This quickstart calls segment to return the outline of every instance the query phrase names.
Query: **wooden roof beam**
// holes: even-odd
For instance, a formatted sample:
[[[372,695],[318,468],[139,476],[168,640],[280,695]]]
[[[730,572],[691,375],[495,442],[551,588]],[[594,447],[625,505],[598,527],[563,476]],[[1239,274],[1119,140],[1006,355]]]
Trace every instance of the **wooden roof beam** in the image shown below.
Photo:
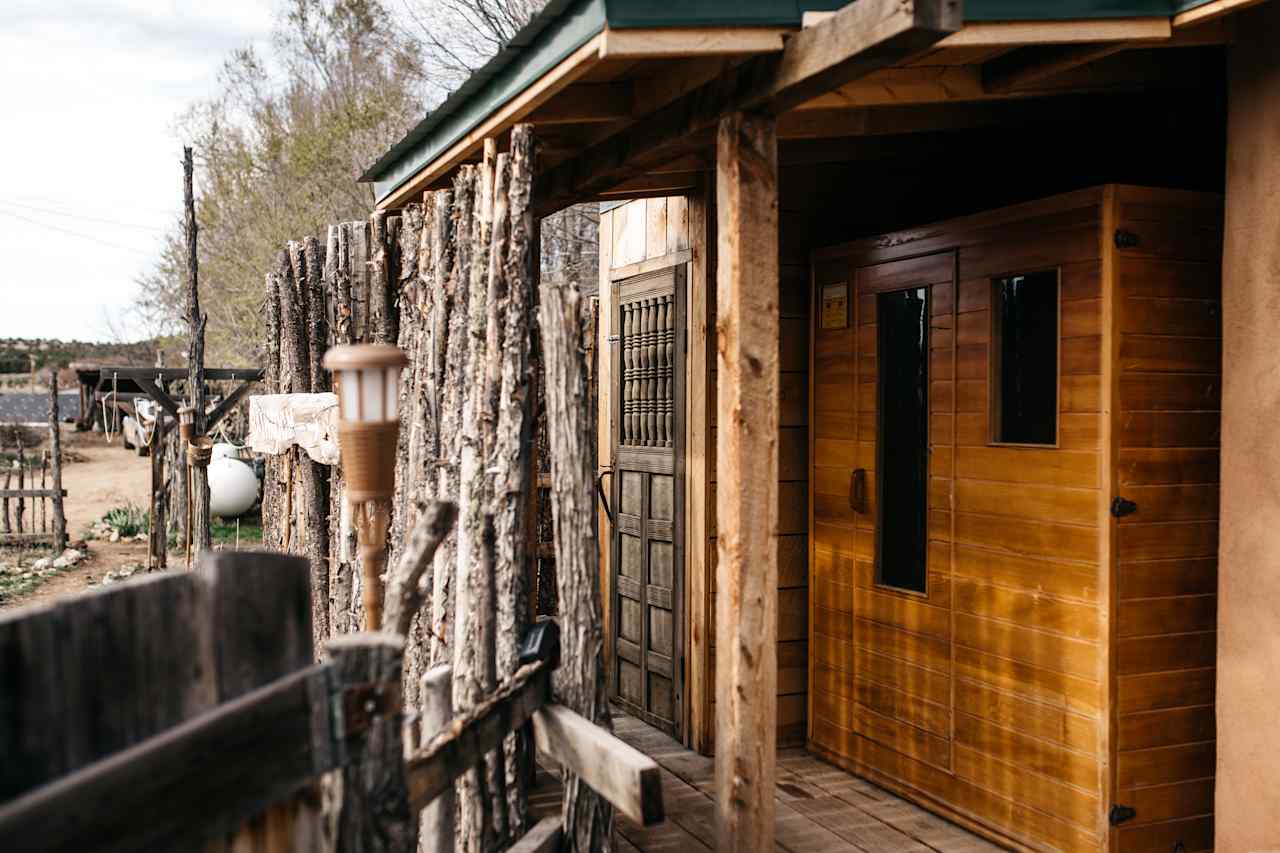
[[[982,66],[982,85],[986,92],[1000,94],[1029,89],[1042,82],[1057,75],[1127,49],[1131,45],[1122,42],[1053,45],[1042,48],[1024,48],[989,61]]]
[[[822,93],[913,56],[961,28],[961,5],[953,0],[860,0],[849,4],[821,24],[793,35],[781,52],[756,57],[679,98],[666,107],[542,175],[535,193],[537,207],[547,213],[586,197],[592,197],[655,164],[673,159],[691,151],[690,137],[716,125],[724,114],[741,111],[782,113]]]
[[[633,85],[628,82],[615,83],[579,83],[568,86],[549,101],[530,113],[526,120],[536,125],[585,124],[609,122],[631,118],[633,106]]]

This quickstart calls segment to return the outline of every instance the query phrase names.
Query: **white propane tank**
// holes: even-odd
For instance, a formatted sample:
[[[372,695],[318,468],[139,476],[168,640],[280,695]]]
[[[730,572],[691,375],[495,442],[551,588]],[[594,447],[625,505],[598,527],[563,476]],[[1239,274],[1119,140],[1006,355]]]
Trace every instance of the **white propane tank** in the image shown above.
[[[212,459],[207,469],[208,483],[210,491],[210,515],[226,518],[237,517],[248,511],[257,500],[258,482],[251,467],[237,460],[225,457]]]
[[[211,451],[211,460],[215,461],[221,458],[228,457],[234,459],[238,459],[239,448],[232,444],[227,442],[220,442],[214,444]]]

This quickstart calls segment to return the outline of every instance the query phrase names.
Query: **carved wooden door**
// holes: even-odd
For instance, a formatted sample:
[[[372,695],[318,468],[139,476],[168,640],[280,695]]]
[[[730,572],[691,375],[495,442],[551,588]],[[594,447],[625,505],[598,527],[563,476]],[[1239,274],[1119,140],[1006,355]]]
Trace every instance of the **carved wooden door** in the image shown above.
[[[685,294],[684,264],[614,283],[611,315],[613,436],[611,576],[613,661],[610,695],[629,712],[678,738],[681,733],[683,673],[683,513]]]

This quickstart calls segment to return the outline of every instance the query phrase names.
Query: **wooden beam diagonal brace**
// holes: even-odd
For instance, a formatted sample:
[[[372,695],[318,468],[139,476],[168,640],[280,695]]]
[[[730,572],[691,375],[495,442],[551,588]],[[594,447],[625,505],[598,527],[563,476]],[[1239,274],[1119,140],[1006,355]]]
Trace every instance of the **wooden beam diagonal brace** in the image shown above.
[[[211,431],[251,389],[256,380],[251,380],[242,383],[229,394],[206,416],[206,432]]]
[[[1122,51],[1132,46],[1125,42],[1055,45],[1038,48],[1024,48],[987,62],[982,68],[982,84],[985,92],[1001,94],[1028,89],[1055,76]]]
[[[782,113],[818,95],[917,54],[961,27],[962,17],[959,0],[859,0],[848,5],[821,24],[793,35],[781,52],[759,56],[706,83],[543,175],[535,191],[539,212],[551,212],[586,197],[601,193],[631,176],[692,151],[702,132],[715,126],[723,115],[738,112]]]

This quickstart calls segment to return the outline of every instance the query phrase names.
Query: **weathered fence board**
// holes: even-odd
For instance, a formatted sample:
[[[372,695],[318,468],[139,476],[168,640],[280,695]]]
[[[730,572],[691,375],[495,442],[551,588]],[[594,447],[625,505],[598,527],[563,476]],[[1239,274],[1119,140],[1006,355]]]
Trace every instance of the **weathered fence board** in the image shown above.
[[[321,707],[326,707],[330,666],[320,665],[292,674],[41,787],[0,808],[0,837],[17,842],[17,849],[62,850],[95,850],[101,853],[193,849],[218,834],[230,832],[261,811],[264,805],[287,797],[333,765],[328,728],[319,731],[298,722],[308,720],[319,696]]]
[[[339,757],[332,741],[330,666],[312,670],[309,568],[305,561],[273,553],[223,552],[207,556],[198,572],[155,574],[49,605],[15,610],[0,617],[0,751],[4,758],[0,789],[0,838],[23,838],[21,849],[189,849],[198,840],[239,847],[268,831],[277,839],[315,837],[320,823],[309,794],[291,804],[271,804],[314,782],[318,767],[335,767]]]

